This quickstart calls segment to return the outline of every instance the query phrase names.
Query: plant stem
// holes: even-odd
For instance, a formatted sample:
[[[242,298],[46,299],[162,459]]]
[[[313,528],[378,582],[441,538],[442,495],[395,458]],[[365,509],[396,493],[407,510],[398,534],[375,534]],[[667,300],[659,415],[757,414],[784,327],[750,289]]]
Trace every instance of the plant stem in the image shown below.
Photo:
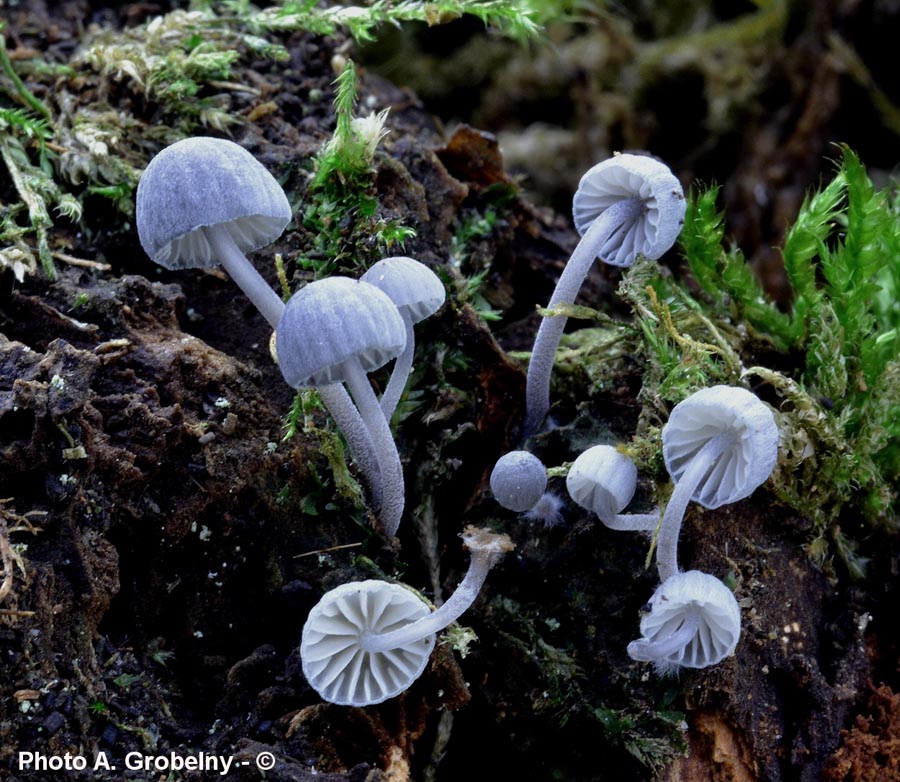
[[[0,68],[13,84],[19,96],[26,104],[31,109],[42,116],[48,123],[52,123],[52,116],[48,107],[33,94],[25,85],[15,70],[9,57],[6,45],[4,32],[7,25],[5,21],[0,20]]]

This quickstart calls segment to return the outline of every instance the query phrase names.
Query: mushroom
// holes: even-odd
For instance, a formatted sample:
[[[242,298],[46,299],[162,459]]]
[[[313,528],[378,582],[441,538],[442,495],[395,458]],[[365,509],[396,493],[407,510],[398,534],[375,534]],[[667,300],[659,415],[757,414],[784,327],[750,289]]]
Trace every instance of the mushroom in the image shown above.
[[[382,485],[381,525],[388,536],[396,535],[404,507],[404,479],[398,452],[391,433],[366,374],[399,355],[405,346],[405,330],[402,317],[387,295],[368,283],[342,277],[331,277],[309,283],[290,298],[276,330],[276,346],[281,372],[291,388],[315,387],[328,406],[342,390],[341,383],[345,382],[371,437]]]
[[[663,455],[667,470],[675,483],[675,488],[665,510],[658,538],[657,559],[661,581],[665,582],[678,572],[677,545],[681,525],[688,502],[692,499],[707,508],[712,509],[746,498],[770,476],[778,457],[779,432],[772,411],[751,392],[743,388],[720,385],[698,391],[675,406],[662,432]]]
[[[574,198],[573,211],[575,226],[582,238],[565,267],[549,302],[548,310],[573,303],[596,257],[611,265],[630,266],[638,254],[656,260],[673,245],[683,225],[685,209],[683,191],[677,179],[664,164],[651,157],[631,154],[621,154],[595,165],[583,175]],[[568,318],[560,315],[542,318],[532,352],[527,375],[525,437],[531,436],[538,430],[549,409],[549,386],[556,352]]]
[[[378,580],[368,580],[341,585],[329,591],[310,612],[303,629],[300,648],[302,669],[309,683],[324,700],[339,705],[362,706],[380,703],[403,692],[422,674],[436,642],[436,636],[432,634],[387,653],[373,654],[362,649],[361,640],[366,633],[385,633],[422,619],[430,613],[429,606],[406,587]]]
[[[143,248],[152,259],[167,269],[208,268],[220,263],[274,329],[284,310],[284,303],[243,254],[267,245],[279,237],[291,219],[291,210],[283,190],[267,170],[243,148],[230,141],[208,137],[193,137],[174,143],[155,156],[141,177],[137,191],[136,216],[139,238]],[[339,386],[324,403],[343,433],[372,490],[374,505],[380,504],[380,479],[370,437],[346,391]]]
[[[386,258],[377,262],[362,275],[361,280],[377,287],[388,295],[400,311],[406,330],[406,346],[402,354],[396,359],[390,379],[381,400],[381,406],[386,418],[390,421],[408,380],[414,356],[415,344],[413,325],[433,315],[443,304],[446,296],[442,282],[432,270],[417,260],[403,256]]]
[[[659,674],[674,672],[680,667],[702,668],[714,665],[733,653],[740,636],[740,609],[733,594],[724,583],[714,576],[696,570],[678,573],[667,579],[658,587],[644,611],[640,624],[642,638],[630,643],[627,648],[628,655],[636,660],[653,662]]]
[[[457,619],[474,602],[489,571],[514,546],[508,537],[468,526],[461,536],[471,555],[469,569],[454,593],[434,612],[403,586],[373,580],[343,585],[327,593],[311,611],[303,628],[300,650],[303,671],[310,684],[326,701],[342,705],[364,706],[382,702],[407,689],[422,673],[436,641],[436,634]]]
[[[523,450],[516,450],[503,455],[495,464],[490,477],[490,487],[496,501],[505,508],[519,513],[529,511],[535,507],[545,493],[547,482],[546,467],[535,455]]]
[[[630,502],[636,489],[637,469],[631,460],[610,445],[596,445],[581,453],[571,465],[565,482],[571,499],[584,509],[594,512],[607,527],[621,531],[651,531],[656,529],[660,517],[659,512],[644,514],[620,514]]]
[[[207,137],[194,137],[179,141],[165,148],[152,159],[139,181],[136,202],[136,221],[141,245],[153,261],[168,269],[206,268],[221,264],[274,329],[280,319],[283,303],[244,255],[269,244],[281,235],[291,219],[291,209],[283,190],[269,172],[245,149],[231,141]]]

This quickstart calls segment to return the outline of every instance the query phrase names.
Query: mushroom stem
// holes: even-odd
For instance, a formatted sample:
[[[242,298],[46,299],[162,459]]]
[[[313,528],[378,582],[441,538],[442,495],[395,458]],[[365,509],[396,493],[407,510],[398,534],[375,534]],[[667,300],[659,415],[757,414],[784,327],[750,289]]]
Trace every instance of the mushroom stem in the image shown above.
[[[731,432],[723,432],[708,440],[693,457],[677,483],[664,512],[657,543],[657,562],[660,579],[664,582],[679,572],[677,561],[677,548],[679,535],[686,508],[701,481],[705,478],[719,458],[733,442],[735,435]]]
[[[639,532],[651,532],[655,530],[659,524],[660,518],[658,511],[654,513],[642,514],[617,514],[605,516],[599,516],[604,525],[611,529],[616,531]]]
[[[212,225],[202,229],[210,245],[218,260],[235,282],[274,329],[276,329],[284,308],[284,303],[237,246],[227,228],[221,225]]]
[[[644,638],[628,643],[627,654],[634,660],[649,662],[663,660],[687,646],[697,633],[700,626],[700,610],[694,605],[688,607],[683,622],[672,634],[653,641]]]
[[[372,504],[376,511],[380,510],[383,500],[383,482],[371,435],[343,384],[336,383],[316,388],[325,407],[336,423],[346,440],[352,456],[356,461],[368,484],[372,495]]]
[[[398,452],[389,427],[370,383],[358,360],[350,360],[345,362],[343,369],[349,391],[371,438],[377,463],[380,470],[383,492],[380,519],[385,534],[391,537],[395,535],[401,520],[405,501],[403,471]]]
[[[500,558],[494,551],[473,550],[468,571],[454,592],[438,609],[426,616],[391,632],[367,635],[362,641],[362,648],[369,652],[382,653],[408,645],[440,631],[452,623],[470,607],[476,599],[489,571]]]
[[[320,398],[347,441],[351,454],[365,477],[372,494],[372,504],[376,509],[380,507],[383,493],[381,476],[370,434],[353,402],[341,383],[319,389]],[[274,329],[278,326],[285,307],[284,303],[266,282],[236,245],[227,229],[221,226],[207,226],[203,230],[220,263]]]
[[[573,303],[595,259],[602,256],[604,248],[613,237],[628,223],[636,218],[645,207],[641,198],[633,197],[621,201],[609,207],[592,223],[579,242],[563,271],[548,305],[548,309]],[[537,432],[549,409],[550,380],[556,352],[567,322],[567,317],[563,316],[543,317],[536,337],[529,364],[526,385],[526,418],[523,437],[527,438]]]
[[[401,310],[406,330],[406,346],[403,352],[396,358],[388,384],[382,396],[380,405],[386,419],[389,423],[399,402],[409,377],[414,357],[415,342],[412,318],[408,314]]]

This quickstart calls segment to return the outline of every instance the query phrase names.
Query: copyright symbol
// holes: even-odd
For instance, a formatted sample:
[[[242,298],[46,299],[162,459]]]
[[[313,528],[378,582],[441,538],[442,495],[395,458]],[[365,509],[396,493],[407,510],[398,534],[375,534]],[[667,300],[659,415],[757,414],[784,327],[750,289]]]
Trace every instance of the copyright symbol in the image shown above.
[[[264,771],[270,770],[275,767],[276,759],[273,753],[269,752],[260,752],[256,758],[256,764],[259,770]]]

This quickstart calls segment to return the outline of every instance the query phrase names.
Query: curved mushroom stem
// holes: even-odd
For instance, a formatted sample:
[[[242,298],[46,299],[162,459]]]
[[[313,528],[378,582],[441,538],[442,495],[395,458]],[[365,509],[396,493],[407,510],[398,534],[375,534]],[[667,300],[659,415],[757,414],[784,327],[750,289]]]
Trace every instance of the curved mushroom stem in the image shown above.
[[[237,246],[227,228],[219,224],[218,226],[207,226],[202,229],[217,259],[235,282],[274,329],[276,329],[284,308],[284,303]]]
[[[389,423],[399,402],[409,377],[411,370],[414,356],[415,342],[412,318],[401,308],[401,314],[403,318],[406,330],[406,346],[403,352],[396,358],[388,384],[382,396],[380,405],[386,419]]]
[[[660,514],[658,511],[654,513],[644,514],[618,514],[603,516],[598,515],[605,526],[616,531],[641,532],[651,532],[655,531],[660,521]]]
[[[360,642],[364,651],[382,653],[408,645],[443,630],[460,616],[474,603],[490,569],[498,562],[502,554],[494,550],[483,550],[473,549],[468,571],[454,592],[437,610],[422,618],[393,631],[365,636]]]
[[[634,660],[652,662],[663,660],[687,646],[697,633],[700,625],[700,610],[695,606],[690,606],[680,627],[670,635],[654,641],[644,638],[628,643],[627,654]]]
[[[380,519],[385,534],[391,537],[395,536],[402,517],[405,499],[403,471],[398,452],[389,427],[370,383],[358,360],[352,359],[344,363],[344,376],[351,395],[372,440],[376,460],[380,470],[383,492]]]
[[[682,522],[687,506],[697,487],[729,445],[734,437],[733,433],[723,432],[710,439],[699,449],[678,481],[666,507],[657,541],[657,562],[659,575],[662,582],[679,572],[677,561],[677,545]]]
[[[216,257],[232,278],[267,321],[273,329],[277,328],[286,305],[238,248],[227,229],[222,226],[207,226],[202,229]],[[380,507],[383,490],[381,477],[370,434],[359,413],[343,386],[337,384],[329,388],[318,388],[323,403],[347,441],[352,455],[364,475],[372,493],[372,502],[376,508]]]
[[[573,303],[595,259],[602,256],[604,247],[626,224],[636,218],[644,208],[640,198],[629,198],[612,205],[595,220],[584,234],[564,269],[548,305],[548,309]],[[526,385],[526,418],[523,435],[526,439],[537,432],[550,407],[549,394],[551,376],[557,349],[567,321],[565,316],[542,317],[529,363]]]
[[[376,457],[372,438],[357,408],[354,404],[347,391],[340,383],[316,388],[321,400],[346,440],[352,456],[357,463],[369,486],[372,496],[372,504],[376,511],[380,510],[383,500],[383,482],[378,460]]]

